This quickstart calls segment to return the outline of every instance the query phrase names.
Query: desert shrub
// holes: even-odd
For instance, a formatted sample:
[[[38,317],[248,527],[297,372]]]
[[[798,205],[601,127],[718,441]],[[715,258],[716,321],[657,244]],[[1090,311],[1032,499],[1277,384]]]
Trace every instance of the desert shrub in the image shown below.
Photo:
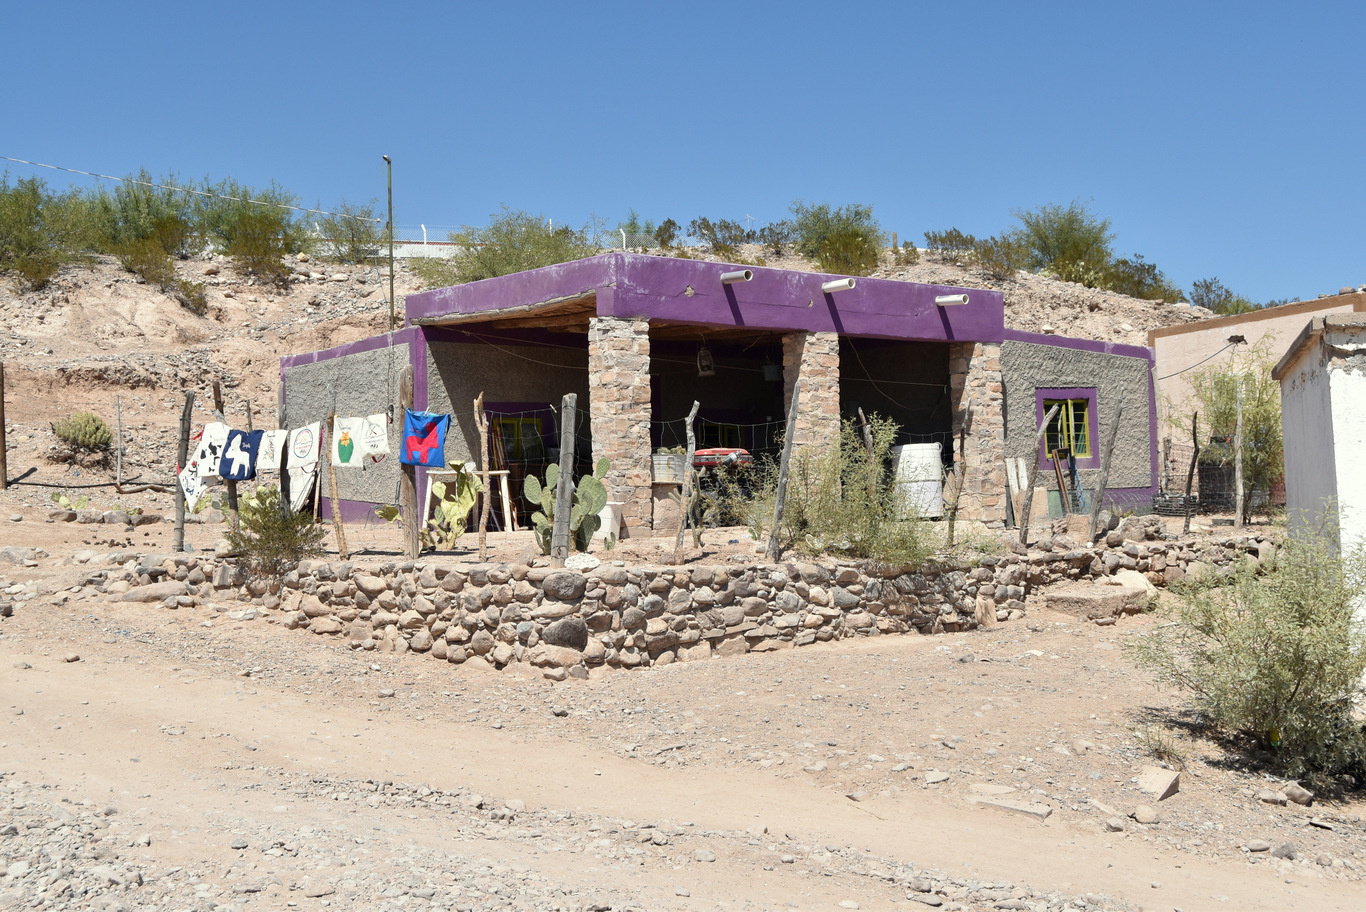
[[[974,264],[985,271],[994,279],[1005,280],[1013,277],[1016,272],[1028,264],[1028,250],[1018,240],[1007,235],[1002,235],[977,241],[972,246],[972,260]]]
[[[893,248],[893,264],[897,266],[907,266],[919,264],[920,259],[920,253],[918,248],[910,241],[904,241],[900,248]]]
[[[59,439],[73,448],[91,451],[107,450],[112,442],[112,434],[106,423],[98,416],[90,412],[80,412],[51,424],[52,430]]]
[[[774,257],[782,256],[787,245],[791,244],[795,234],[795,229],[792,222],[784,219],[762,226],[755,234],[757,241],[768,247]]]
[[[486,279],[584,258],[600,252],[589,240],[589,225],[577,230],[568,226],[552,227],[543,216],[504,207],[502,214],[493,216],[489,225],[482,228],[472,228],[450,234],[450,240],[459,247],[452,257],[415,260],[412,267],[428,287],[441,287]]]
[[[304,559],[319,556],[326,533],[323,527],[315,522],[310,511],[296,512],[282,508],[279,489],[273,486],[260,486],[251,494],[239,498],[239,523],[236,529],[229,529],[226,536],[231,548],[247,558],[255,571],[265,576],[277,577]]]
[[[63,264],[79,259],[97,247],[97,233],[90,224],[88,206],[76,190],[62,194],[50,192],[43,181],[35,178],[21,179],[11,186],[8,175],[0,176],[0,270],[12,273],[21,289],[40,290],[55,276]]]
[[[938,539],[932,526],[921,519],[892,474],[891,452],[898,430],[893,421],[873,415],[870,420],[873,443],[871,460],[859,425],[846,420],[834,447],[800,447],[792,457],[780,541],[784,545],[815,554],[835,554],[900,566],[920,566],[934,554]],[[744,522],[758,540],[771,528],[778,469],[776,461],[768,458],[749,468],[749,477],[719,494],[719,512]]]
[[[791,204],[794,245],[798,253],[815,261],[823,272],[860,276],[868,275],[878,266],[886,240],[880,225],[874,217],[872,205],[850,204],[834,209],[828,203],[809,204],[799,200]]]
[[[963,233],[958,228],[950,228],[943,231],[925,231],[926,248],[942,262],[957,265],[965,265],[972,257],[977,240],[973,235]]]
[[[1171,622],[1129,642],[1130,654],[1164,681],[1185,692],[1197,711],[1214,726],[1239,741],[1270,751],[1273,765],[1284,775],[1326,781],[1338,776],[1361,775],[1366,756],[1366,736],[1353,708],[1366,694],[1366,626],[1353,610],[1366,584],[1366,557],[1360,551],[1340,558],[1322,537],[1286,541],[1271,571],[1261,575],[1251,560],[1236,565],[1229,578],[1176,587],[1176,604],[1164,610]]]
[[[184,308],[201,317],[207,313],[207,298],[204,284],[184,279],[178,279],[173,289],[169,292]]]
[[[1100,218],[1091,213],[1089,204],[1075,201],[1064,207],[1057,204],[1043,205],[1031,210],[1017,210],[1012,213],[1021,224],[1009,234],[1029,250],[1029,267],[1051,274],[1064,281],[1081,282],[1094,287],[1112,259],[1111,246],[1113,239],[1109,220]]]
[[[668,248],[674,246],[678,239],[679,225],[673,218],[667,218],[654,230],[654,238],[660,248]]]
[[[1171,284],[1155,264],[1146,262],[1142,255],[1136,254],[1131,258],[1117,258],[1103,270],[1099,285],[1109,290],[1136,298],[1173,302],[1181,300],[1184,296],[1182,290]]]
[[[117,247],[117,257],[124,268],[178,301],[185,308],[198,315],[203,315],[207,310],[207,301],[203,284],[178,277],[172,255],[164,248],[162,240],[154,236],[128,242]]]
[[[1194,281],[1190,297],[1190,303],[1196,306],[1203,307],[1221,315],[1234,315],[1248,313],[1258,309],[1258,305],[1245,297],[1236,294],[1224,286],[1217,277]]]
[[[234,220],[231,236],[226,245],[226,252],[240,272],[252,275],[264,282],[280,286],[288,286],[290,271],[282,259],[289,250],[289,219],[278,209],[259,207],[240,214]]]
[[[713,222],[704,216],[691,220],[688,229],[689,235],[700,240],[713,254],[733,258],[738,254],[740,245],[753,242],[753,233],[737,222],[722,219]]]
[[[367,205],[359,205],[343,201],[335,207],[335,213],[319,217],[315,224],[322,236],[331,242],[331,249],[326,258],[334,262],[348,264],[362,264],[375,257],[388,240],[388,228],[375,215],[376,200],[372,200]]]

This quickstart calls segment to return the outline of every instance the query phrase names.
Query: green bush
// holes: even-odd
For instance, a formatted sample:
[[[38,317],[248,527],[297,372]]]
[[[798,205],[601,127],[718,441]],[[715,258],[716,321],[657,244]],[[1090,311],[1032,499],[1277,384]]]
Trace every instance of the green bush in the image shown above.
[[[942,262],[955,265],[966,265],[971,259],[978,241],[974,236],[962,232],[955,227],[942,231],[925,231],[926,248]]]
[[[607,492],[603,481],[610,466],[610,461],[603,457],[597,464],[593,474],[580,477],[575,484],[572,494],[569,534],[571,545],[580,552],[587,552],[594,534],[600,526],[600,512],[607,504]],[[535,539],[543,554],[551,553],[559,477],[559,466],[551,463],[546,470],[546,480],[544,484],[532,474],[524,479],[524,497],[541,508],[532,517]]]
[[[197,315],[204,315],[207,311],[207,300],[203,284],[177,277],[173,258],[163,247],[161,241],[154,237],[150,237],[121,244],[117,249],[117,256],[122,266],[130,272],[139,276],[176,300],[184,307]]]
[[[905,241],[900,248],[893,248],[893,263],[897,266],[909,266],[918,264],[920,260],[920,253],[918,248],[910,241]]]
[[[1274,767],[1284,775],[1326,783],[1336,777],[1362,775],[1366,754],[1366,735],[1353,709],[1366,694],[1366,629],[1353,610],[1366,586],[1366,554],[1338,557],[1322,538],[1286,542],[1277,557],[1274,570],[1261,575],[1252,561],[1239,563],[1230,578],[1176,587],[1177,603],[1164,611],[1171,622],[1129,642],[1130,654],[1164,681],[1182,690],[1209,723],[1242,743],[1269,750]]]
[[[0,177],[0,271],[12,273],[23,290],[40,290],[55,276],[63,264],[79,259],[96,249],[96,234],[89,225],[88,206],[77,191],[60,194],[50,193],[43,181],[35,178],[21,179],[11,186],[7,174]]]
[[[289,570],[301,560],[321,555],[326,533],[323,527],[315,522],[310,511],[296,512],[282,508],[279,489],[273,486],[260,486],[251,494],[239,498],[239,528],[228,530],[226,537],[231,548],[247,558],[255,571],[265,576],[276,577]]]
[[[1181,289],[1171,284],[1156,265],[1145,261],[1142,255],[1136,254],[1131,258],[1119,258],[1110,263],[1102,273],[1100,285],[1109,290],[1136,298],[1172,302],[1180,301],[1185,296]]]
[[[388,227],[374,215],[377,201],[373,200],[364,206],[343,201],[336,208],[336,214],[321,216],[316,224],[323,237],[330,241],[332,246],[327,258],[334,262],[348,264],[362,264],[375,258],[388,243]]]
[[[90,412],[80,412],[58,421],[51,425],[53,431],[60,440],[74,448],[95,451],[108,449],[112,443],[112,434],[106,423],[98,416]]]
[[[1031,210],[1017,210],[1012,213],[1022,224],[1009,234],[1029,251],[1029,267],[1050,274],[1064,281],[1079,282],[1094,287],[1112,260],[1110,222],[1091,213],[1089,204],[1075,201],[1064,207],[1056,204],[1044,205]]]
[[[1007,235],[991,237],[975,242],[972,247],[972,260],[974,264],[985,271],[994,279],[1005,280],[1013,277],[1016,272],[1028,264],[1028,250],[1018,240]]]
[[[798,200],[791,204],[794,245],[798,253],[815,261],[823,272],[847,275],[866,276],[878,267],[886,240],[880,225],[874,217],[872,205],[854,204],[833,208],[828,203],[810,204]]]
[[[1208,309],[1219,315],[1237,315],[1251,312],[1258,309],[1258,305],[1245,297],[1236,294],[1224,286],[1216,276],[1211,278],[1198,280],[1193,283],[1190,299],[1191,304]]]
[[[766,245],[775,257],[782,256],[787,245],[791,244],[795,233],[794,224],[788,220],[780,220],[761,227],[756,233],[756,237],[759,243]]]
[[[660,248],[671,248],[677,241],[680,227],[674,219],[667,218],[654,230],[654,238]]]
[[[931,524],[923,521],[895,480],[890,454],[899,430],[893,421],[873,415],[869,420],[873,443],[871,460],[860,427],[850,420],[843,423],[836,447],[799,447],[791,461],[780,541],[784,548],[793,547],[812,554],[834,554],[899,566],[920,566],[934,554],[938,538]],[[722,489],[717,509],[721,515],[738,517],[758,540],[770,529],[778,472],[778,464],[770,458],[750,466],[748,479]]]
[[[737,222],[722,219],[713,222],[704,216],[691,220],[688,229],[689,235],[700,240],[716,255],[733,258],[738,254],[740,245],[753,242],[753,233]]]
[[[278,209],[258,207],[250,211],[239,214],[234,221],[231,236],[225,251],[240,272],[254,276],[261,281],[283,287],[289,284],[290,271],[282,259],[289,250],[289,219]]]
[[[487,227],[470,229],[450,234],[450,240],[457,245],[457,252],[449,258],[418,259],[411,265],[428,287],[442,287],[490,278],[584,258],[600,252],[589,241],[588,228],[574,229],[567,226],[552,228],[543,216],[504,207],[502,214],[494,216]]]

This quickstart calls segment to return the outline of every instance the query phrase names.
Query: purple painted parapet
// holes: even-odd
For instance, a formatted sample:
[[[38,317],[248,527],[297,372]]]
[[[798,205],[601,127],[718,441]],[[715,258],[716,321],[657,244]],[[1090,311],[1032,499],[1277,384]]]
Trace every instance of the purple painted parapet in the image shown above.
[[[999,342],[1004,338],[1003,297],[996,291],[860,278],[853,289],[826,294],[820,285],[841,276],[752,267],[753,280],[726,285],[719,278],[736,266],[675,258],[615,253],[407,297],[408,322],[439,322],[442,317],[472,314],[569,298],[594,292],[597,315],[647,319],[716,327],[745,327],[777,331],[823,331],[855,336],[924,341],[964,341]],[[967,293],[967,305],[936,306],[935,296]]]
[[[359,341],[345,344],[328,349],[281,357],[280,372],[281,389],[287,392],[285,381],[285,370],[298,366],[322,362],[349,355],[358,354],[403,344],[410,344],[410,362],[414,350],[425,347],[422,343],[422,327],[409,327],[392,333],[373,336]],[[425,378],[423,384],[423,402],[425,402]],[[418,365],[413,361],[415,372]]]
[[[1155,362],[1155,353],[1150,347],[1033,333],[1007,328],[1004,332],[1004,340],[1143,359],[1148,362],[1148,390],[1150,425],[1150,450],[1151,480],[1149,490],[1150,494],[1156,494],[1159,489],[1158,475],[1159,465],[1157,438],[1157,416],[1155,388],[1152,372]],[[1137,491],[1142,489],[1124,489]]]

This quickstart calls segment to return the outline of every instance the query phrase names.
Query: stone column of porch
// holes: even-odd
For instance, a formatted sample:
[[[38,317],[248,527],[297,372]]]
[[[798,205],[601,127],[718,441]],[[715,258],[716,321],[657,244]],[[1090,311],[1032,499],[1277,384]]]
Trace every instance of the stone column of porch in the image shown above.
[[[605,481],[610,500],[622,502],[622,537],[650,533],[652,522],[650,342],[648,321],[606,317],[590,318],[588,333],[589,403],[594,464],[603,457],[610,460],[611,466]]]
[[[799,332],[783,335],[784,409],[790,405],[793,386],[797,379],[801,378],[801,392],[798,408],[799,415],[794,438],[794,446],[837,443],[840,431],[840,371],[838,334],[831,332]]]
[[[980,521],[993,528],[1004,527],[1008,487],[1005,459],[1004,405],[999,345],[979,343],[950,343],[950,388],[952,408],[955,459],[966,459],[966,475],[958,509],[959,519]],[[972,406],[972,422],[960,451],[959,435],[969,401]]]

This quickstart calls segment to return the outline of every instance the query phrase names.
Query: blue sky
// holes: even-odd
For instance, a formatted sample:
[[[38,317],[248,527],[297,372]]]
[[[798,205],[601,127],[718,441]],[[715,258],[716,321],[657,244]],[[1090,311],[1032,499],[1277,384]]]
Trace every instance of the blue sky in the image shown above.
[[[275,179],[311,205],[384,198],[384,152],[394,158],[395,218],[400,227],[482,224],[504,204],[580,225],[594,214],[616,224],[632,207],[648,218],[781,219],[792,200],[871,203],[884,228],[923,243],[924,230],[952,227],[983,236],[1011,226],[1011,210],[1081,199],[1112,221],[1118,254],[1143,253],[1180,286],[1214,275],[1253,300],[1312,296],[1366,282],[1365,93],[1358,46],[1366,28],[1366,5],[1358,3],[813,3],[693,3],[461,3],[11,4],[5,11],[6,50],[0,65],[7,87],[0,154],[117,175],[138,170],[264,184]],[[84,180],[9,164],[11,177],[38,174],[57,186]]]

